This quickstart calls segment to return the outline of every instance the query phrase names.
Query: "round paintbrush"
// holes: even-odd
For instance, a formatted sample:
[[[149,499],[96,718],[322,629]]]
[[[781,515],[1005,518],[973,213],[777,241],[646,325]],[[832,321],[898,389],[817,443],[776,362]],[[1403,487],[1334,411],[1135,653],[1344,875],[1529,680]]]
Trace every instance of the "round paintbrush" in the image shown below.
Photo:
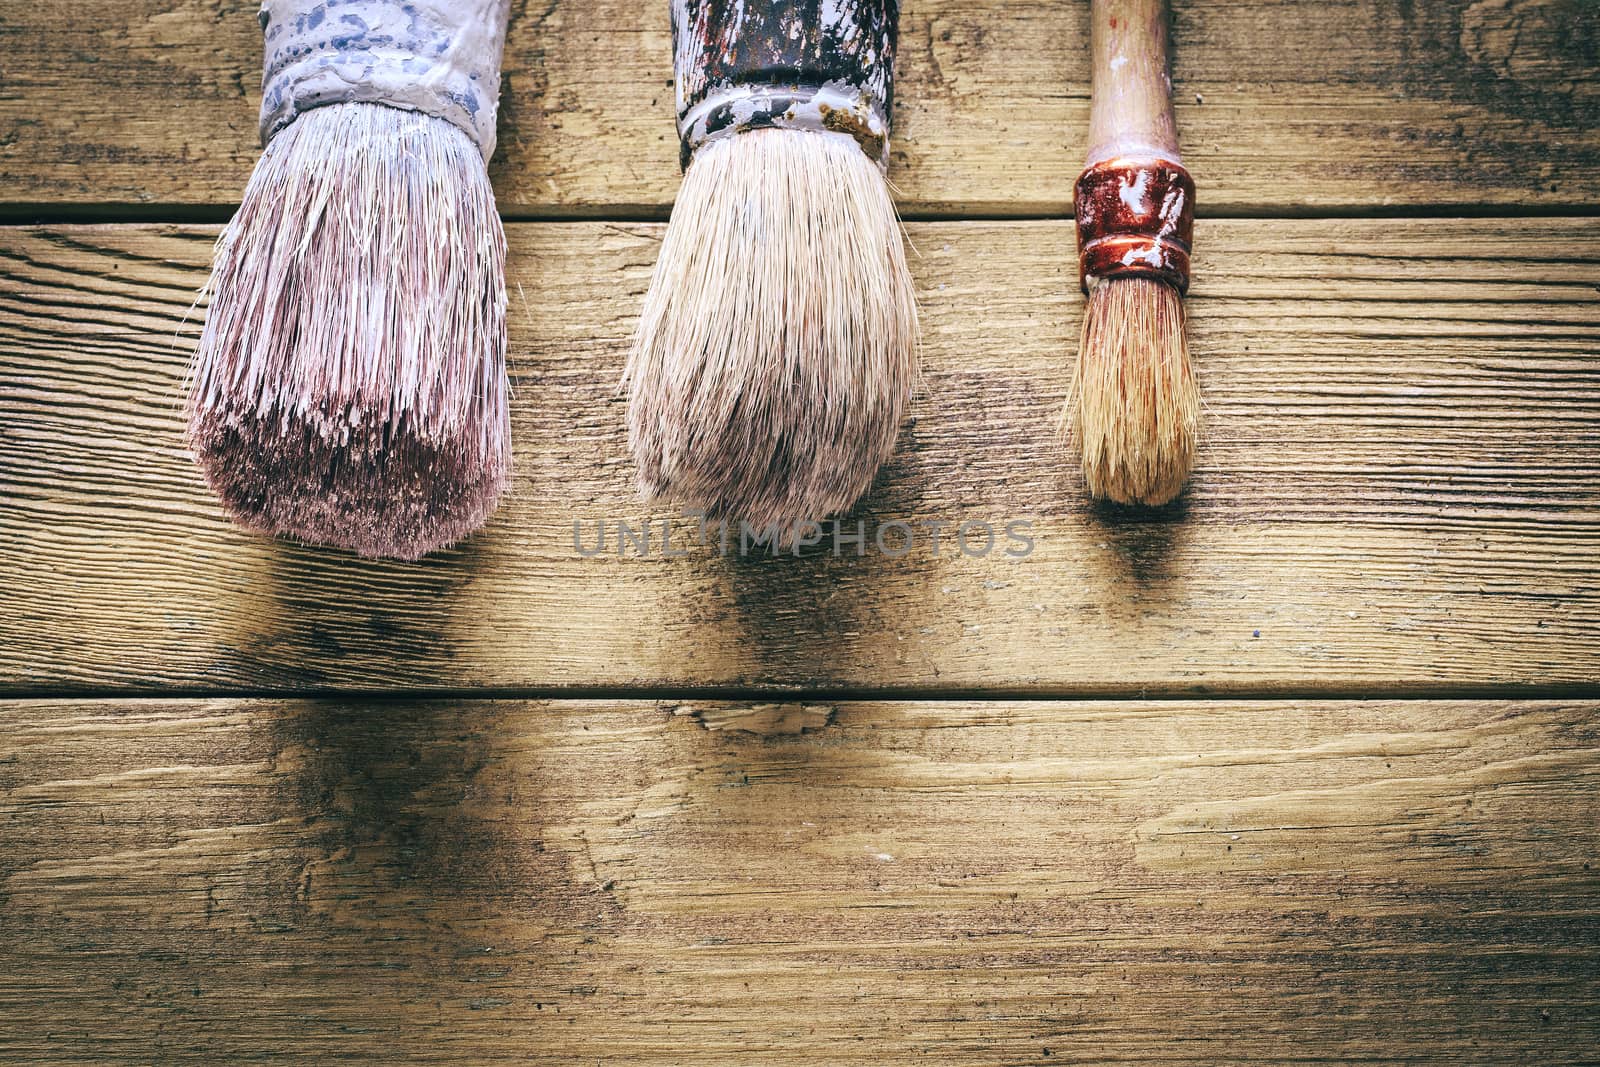
[[[625,379],[630,393],[629,431],[643,493],[700,508],[711,518],[743,520],[790,543],[801,524],[847,509],[865,492],[893,444],[915,372],[916,308],[898,220],[884,176],[898,7],[896,0],[671,0],[677,113],[685,175],[641,314]]]
[[[243,525],[378,556],[413,558],[457,540],[483,524],[505,484],[509,459],[503,235],[485,165],[494,148],[500,59],[510,0],[267,0],[260,13],[266,56],[260,124],[264,148],[239,207],[216,246],[208,317],[191,370],[190,439],[200,466],[232,516]]]
[[[1180,493],[1192,465],[1200,401],[1188,354],[1182,298],[1188,287],[1195,186],[1180,160],[1172,105],[1169,69],[1169,12],[1166,0],[1092,0],[1093,81],[1088,164],[1074,187],[1081,283],[1088,296],[1076,375],[1064,427],[1077,440],[1089,492],[1123,503],[1161,505]]]

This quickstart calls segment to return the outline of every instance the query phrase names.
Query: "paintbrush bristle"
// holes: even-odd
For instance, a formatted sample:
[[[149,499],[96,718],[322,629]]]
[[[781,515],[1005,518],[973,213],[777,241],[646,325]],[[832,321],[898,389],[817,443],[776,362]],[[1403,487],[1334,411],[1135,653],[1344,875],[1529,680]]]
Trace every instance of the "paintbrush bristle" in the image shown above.
[[[629,431],[642,492],[762,529],[778,528],[786,544],[799,524],[847,510],[869,487],[880,464],[891,453],[915,374],[917,314],[899,221],[883,174],[852,141],[801,131],[768,129],[743,133],[704,145],[685,174],[637,328],[625,380],[630,392]]]
[[[1076,375],[1063,428],[1079,445],[1085,479],[1091,494],[1125,504],[1161,505],[1173,499],[1182,489],[1192,467],[1199,411],[1199,395],[1189,358],[1182,296],[1169,284],[1152,278],[1124,277],[1100,281],[1091,288],[1085,313]]]
[[[347,103],[310,110],[272,139],[258,162],[239,209],[216,245],[208,318],[191,368],[190,441],[205,475],[233,517],[245,526],[378,556],[412,559],[457,541],[482,525],[505,485],[509,456],[503,232],[482,158],[469,136],[444,119],[373,104]]]

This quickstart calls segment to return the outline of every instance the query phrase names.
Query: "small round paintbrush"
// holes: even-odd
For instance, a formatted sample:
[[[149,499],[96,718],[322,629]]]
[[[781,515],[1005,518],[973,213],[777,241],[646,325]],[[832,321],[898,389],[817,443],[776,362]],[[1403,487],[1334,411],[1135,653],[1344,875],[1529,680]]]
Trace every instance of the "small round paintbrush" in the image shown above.
[[[700,508],[711,518],[731,518],[778,531],[780,545],[791,543],[800,525],[849,508],[866,490],[893,446],[914,375],[917,312],[899,224],[885,176],[898,0],[671,0],[676,98],[684,177],[637,328],[625,378],[630,395],[629,434],[643,493]]]
[[[1081,283],[1088,299],[1072,396],[1063,426],[1077,442],[1089,492],[1126,504],[1162,505],[1180,493],[1193,463],[1199,399],[1188,353],[1182,297],[1188,288],[1195,185],[1179,159],[1168,62],[1169,16],[1167,0],[1091,0],[1093,89],[1087,166],[1074,187]]]
[[[190,439],[201,468],[231,515],[243,525],[380,556],[411,559],[458,540],[482,524],[505,485],[509,456],[503,235],[485,165],[494,148],[500,60],[510,0],[265,0],[259,16],[266,43],[260,128],[264,147],[238,210],[216,244],[208,316],[191,370]]]

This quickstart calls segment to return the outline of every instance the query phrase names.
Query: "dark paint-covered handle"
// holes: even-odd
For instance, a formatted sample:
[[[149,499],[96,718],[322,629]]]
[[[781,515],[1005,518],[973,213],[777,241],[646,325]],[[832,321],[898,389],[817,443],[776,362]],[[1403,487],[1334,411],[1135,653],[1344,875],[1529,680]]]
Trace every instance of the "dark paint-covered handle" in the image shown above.
[[[886,165],[899,0],[802,0],[786,3],[769,0],[671,0],[677,115],[685,168],[697,149],[712,140],[757,128],[798,129],[851,137],[873,161]]]

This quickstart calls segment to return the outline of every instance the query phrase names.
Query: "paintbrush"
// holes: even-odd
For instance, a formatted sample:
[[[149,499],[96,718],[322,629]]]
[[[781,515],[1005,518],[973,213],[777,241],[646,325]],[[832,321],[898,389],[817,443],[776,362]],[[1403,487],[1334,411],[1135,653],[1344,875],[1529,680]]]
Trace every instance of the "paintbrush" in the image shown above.
[[[1081,285],[1087,297],[1077,369],[1063,429],[1077,442],[1089,492],[1126,504],[1163,505],[1181,491],[1193,463],[1199,400],[1187,346],[1183,295],[1188,288],[1195,187],[1179,156],[1169,74],[1169,12],[1166,0],[1092,0],[1093,81],[1088,161],[1074,188]]]
[[[677,115],[684,178],[643,307],[624,379],[630,395],[629,434],[642,493],[697,508],[712,519],[738,519],[791,544],[801,525],[847,509],[866,491],[894,443],[915,372],[916,308],[899,223],[885,178],[898,0],[671,0]]]
[[[457,540],[482,525],[505,484],[509,460],[504,273],[505,241],[485,166],[494,149],[500,60],[510,0],[267,0],[259,13],[266,43],[260,130],[264,147],[237,212],[216,245],[207,319],[191,370],[190,442],[209,482],[235,520],[249,527],[380,556],[412,559]]]

